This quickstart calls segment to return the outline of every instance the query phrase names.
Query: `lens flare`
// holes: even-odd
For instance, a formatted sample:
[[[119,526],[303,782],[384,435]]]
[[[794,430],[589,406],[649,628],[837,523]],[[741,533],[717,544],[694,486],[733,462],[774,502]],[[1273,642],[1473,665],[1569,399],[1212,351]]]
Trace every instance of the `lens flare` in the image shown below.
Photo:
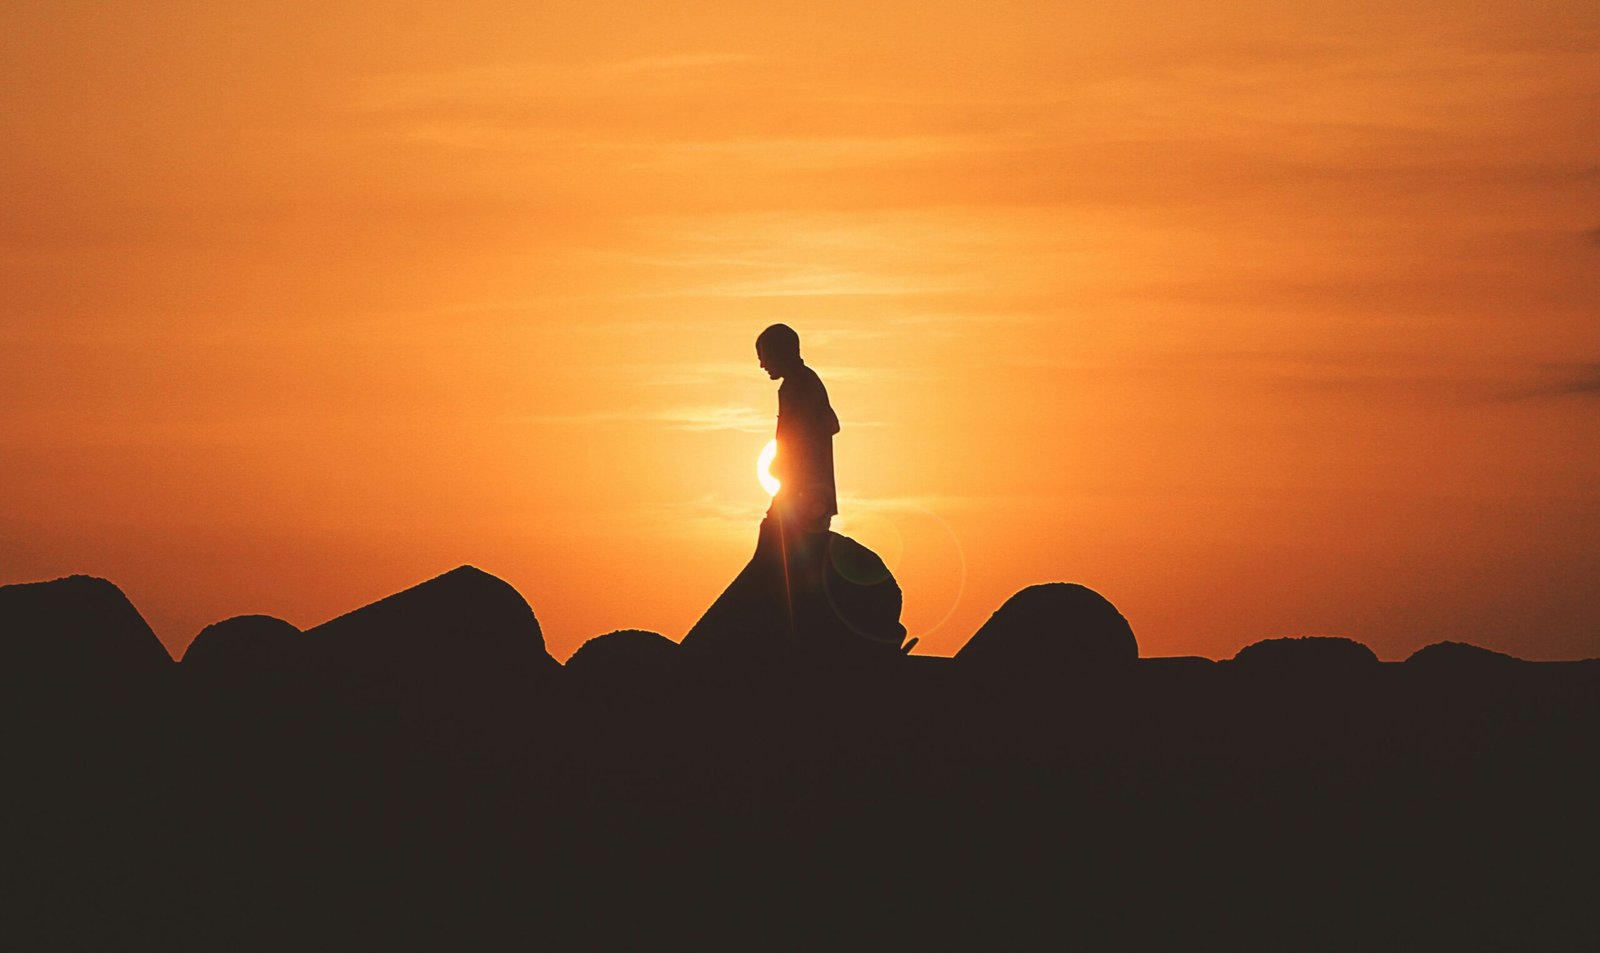
[[[771,472],[771,465],[775,458],[777,449],[775,437],[765,445],[759,454],[756,470],[759,482],[769,496],[775,496],[780,489],[780,482]]]

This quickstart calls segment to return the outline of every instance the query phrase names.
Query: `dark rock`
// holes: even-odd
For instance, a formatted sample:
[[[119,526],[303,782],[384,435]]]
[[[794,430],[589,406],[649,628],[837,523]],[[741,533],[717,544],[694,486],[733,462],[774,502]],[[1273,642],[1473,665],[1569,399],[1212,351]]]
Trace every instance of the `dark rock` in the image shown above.
[[[831,612],[825,614],[826,622],[839,628],[839,638],[846,640],[857,637],[869,643],[897,650],[905,640],[906,630],[899,620],[903,603],[902,592],[888,567],[877,554],[855,540],[836,533],[828,533],[824,590]]]
[[[384,693],[439,692],[469,696],[488,686],[526,686],[559,671],[560,665],[548,654],[538,622],[530,606],[511,585],[474,567],[462,567],[307,630],[305,637],[316,660],[358,684]]]
[[[678,645],[658,633],[631,629],[616,631],[588,640],[568,660],[564,668],[569,673],[588,678],[655,676],[667,671],[677,660]]]
[[[1376,670],[1380,663],[1374,652],[1364,644],[1345,637],[1311,636],[1266,639],[1247,646],[1239,651],[1233,661],[1247,670],[1283,673],[1325,674]]]
[[[1110,602],[1089,588],[1077,584],[1051,583],[1026,587],[1006,601],[955,656],[959,663],[974,670],[1013,674],[1115,671],[1128,668],[1138,661],[1138,645],[1128,622]]]
[[[1168,656],[1143,658],[1139,660],[1139,668],[1143,671],[1186,674],[1193,673],[1204,673],[1215,669],[1217,663],[1209,658],[1198,656]]]
[[[681,645],[689,656],[702,659],[743,660],[807,657],[820,660],[896,656],[907,632],[899,620],[902,592],[882,559],[858,542],[836,533],[814,536],[810,552],[784,552],[771,518],[762,524],[755,554],[743,570],[686,635]]]
[[[1503,671],[1507,668],[1525,665],[1524,661],[1509,655],[1471,644],[1452,641],[1443,641],[1422,647],[1405,660],[1406,667],[1430,671],[1473,672]]]
[[[211,673],[233,672],[276,671],[297,668],[305,663],[304,640],[300,630],[286,621],[265,615],[240,615],[209,625],[200,632],[184,653],[182,663],[185,669]]]
[[[780,581],[775,581],[759,547],[757,552],[684,637],[680,645],[687,656],[698,659],[745,660],[771,655],[789,640],[790,630]]]
[[[108,680],[136,683],[143,679],[166,677],[173,669],[173,661],[144,619],[119,588],[105,579],[76,575],[52,581],[0,587],[0,633],[4,633],[8,675],[19,681],[43,678],[55,684],[83,679]]]

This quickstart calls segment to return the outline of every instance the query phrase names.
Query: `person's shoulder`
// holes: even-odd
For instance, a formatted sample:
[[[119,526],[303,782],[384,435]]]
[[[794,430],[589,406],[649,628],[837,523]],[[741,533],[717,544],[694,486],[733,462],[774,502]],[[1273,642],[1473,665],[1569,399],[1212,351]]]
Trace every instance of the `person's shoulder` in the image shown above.
[[[825,388],[820,377],[810,366],[803,364],[790,375],[786,383],[793,382],[797,391],[808,392],[825,392]]]

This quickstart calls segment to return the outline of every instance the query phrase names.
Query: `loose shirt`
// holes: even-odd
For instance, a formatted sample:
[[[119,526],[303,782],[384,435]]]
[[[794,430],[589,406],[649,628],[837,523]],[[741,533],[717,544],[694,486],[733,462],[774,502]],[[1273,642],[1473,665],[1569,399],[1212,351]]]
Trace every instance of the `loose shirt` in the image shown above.
[[[779,497],[798,514],[806,518],[830,517],[838,512],[831,436],[840,432],[839,420],[831,407],[825,387],[816,373],[803,363],[785,377],[779,389],[779,408],[776,437],[778,448],[773,467],[774,474],[781,482]]]

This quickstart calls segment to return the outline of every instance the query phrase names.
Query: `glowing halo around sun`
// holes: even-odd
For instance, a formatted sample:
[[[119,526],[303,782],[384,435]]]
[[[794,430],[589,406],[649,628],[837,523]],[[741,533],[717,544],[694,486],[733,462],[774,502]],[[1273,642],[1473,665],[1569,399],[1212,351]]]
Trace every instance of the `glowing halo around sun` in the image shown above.
[[[756,468],[757,477],[761,485],[769,496],[775,496],[780,489],[781,483],[771,472],[771,465],[776,457],[777,447],[775,437],[765,445],[759,455]]]

